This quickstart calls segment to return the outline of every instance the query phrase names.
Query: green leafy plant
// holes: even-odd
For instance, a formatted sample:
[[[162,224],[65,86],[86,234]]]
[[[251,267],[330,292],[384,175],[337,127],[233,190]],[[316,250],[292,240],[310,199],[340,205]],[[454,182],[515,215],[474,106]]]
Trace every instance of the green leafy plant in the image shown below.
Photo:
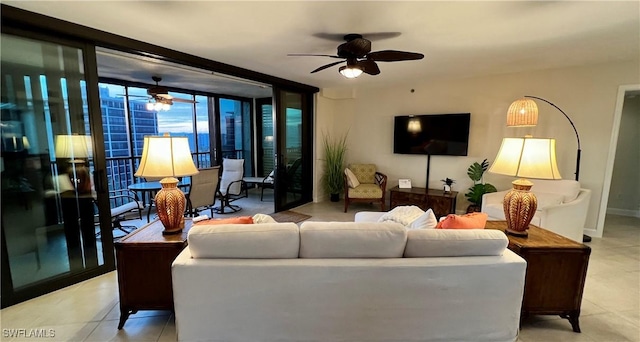
[[[344,166],[344,161],[347,149],[346,139],[348,134],[346,134],[338,138],[334,138],[326,132],[323,137],[323,141],[325,157],[324,174],[322,178],[322,183],[326,191],[330,194],[340,194],[344,189],[344,182],[343,178]]]
[[[489,165],[486,158],[482,163],[475,162],[468,167],[467,174],[474,183],[474,185],[468,189],[468,191],[464,196],[473,204],[469,207],[476,206],[472,209],[477,209],[479,210],[482,204],[482,197],[485,193],[496,192],[497,190],[493,185],[483,182],[483,176],[484,172],[488,169]]]

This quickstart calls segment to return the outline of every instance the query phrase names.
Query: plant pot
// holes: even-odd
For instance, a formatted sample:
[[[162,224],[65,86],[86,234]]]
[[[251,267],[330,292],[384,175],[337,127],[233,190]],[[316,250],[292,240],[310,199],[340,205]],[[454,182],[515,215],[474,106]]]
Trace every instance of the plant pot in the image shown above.
[[[481,211],[481,207],[478,205],[472,204],[468,206],[467,209],[466,213],[480,212]]]
[[[330,194],[330,201],[333,202],[338,202],[340,198],[340,195],[338,194]]]

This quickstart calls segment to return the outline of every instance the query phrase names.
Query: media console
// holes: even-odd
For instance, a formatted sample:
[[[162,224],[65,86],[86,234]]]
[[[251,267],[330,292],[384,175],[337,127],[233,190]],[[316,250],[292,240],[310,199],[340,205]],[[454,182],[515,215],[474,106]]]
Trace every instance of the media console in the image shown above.
[[[410,205],[419,206],[423,211],[431,208],[438,219],[443,216],[455,213],[457,193],[459,192],[453,191],[446,193],[442,190],[419,188],[420,187],[404,188],[400,188],[397,186],[390,190],[390,204],[391,210],[397,206]]]

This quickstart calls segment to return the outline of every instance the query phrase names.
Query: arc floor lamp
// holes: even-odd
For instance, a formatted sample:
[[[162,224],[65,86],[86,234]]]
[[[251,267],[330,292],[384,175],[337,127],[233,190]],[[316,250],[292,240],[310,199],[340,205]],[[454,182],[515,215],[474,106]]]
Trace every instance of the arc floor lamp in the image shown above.
[[[543,98],[529,95],[525,95],[524,97],[513,102],[508,109],[507,118],[507,127],[529,127],[537,125],[538,113],[538,108],[536,103],[531,99],[536,99],[545,102],[560,111],[569,122],[571,125],[575,133],[577,141],[576,166],[575,173],[575,181],[579,180],[581,153],[581,145],[579,135],[574,123],[570,118],[563,110],[553,103]],[[583,234],[583,242],[591,242],[591,237]]]

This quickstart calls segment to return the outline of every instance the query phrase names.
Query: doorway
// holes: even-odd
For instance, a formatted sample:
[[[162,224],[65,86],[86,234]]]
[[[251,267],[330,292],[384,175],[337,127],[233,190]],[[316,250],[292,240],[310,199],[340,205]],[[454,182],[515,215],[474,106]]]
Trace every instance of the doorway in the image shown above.
[[[640,150],[636,147],[640,146],[640,84],[635,85],[625,85],[619,87],[611,138],[609,154],[606,166],[605,179],[596,228],[596,236],[602,236],[607,213],[629,216],[640,217],[640,166]]]

